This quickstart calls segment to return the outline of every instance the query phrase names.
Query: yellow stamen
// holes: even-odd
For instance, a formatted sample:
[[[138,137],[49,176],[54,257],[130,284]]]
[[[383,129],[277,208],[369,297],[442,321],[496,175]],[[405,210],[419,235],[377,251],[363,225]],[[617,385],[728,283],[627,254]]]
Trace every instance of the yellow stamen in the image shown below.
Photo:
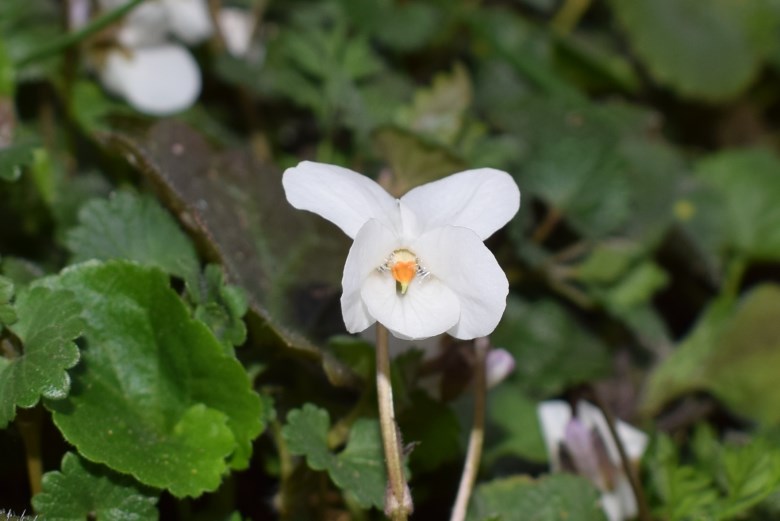
[[[408,289],[409,285],[416,275],[418,270],[417,260],[414,254],[405,249],[394,251],[389,263],[390,272],[397,283],[397,288],[403,296]]]

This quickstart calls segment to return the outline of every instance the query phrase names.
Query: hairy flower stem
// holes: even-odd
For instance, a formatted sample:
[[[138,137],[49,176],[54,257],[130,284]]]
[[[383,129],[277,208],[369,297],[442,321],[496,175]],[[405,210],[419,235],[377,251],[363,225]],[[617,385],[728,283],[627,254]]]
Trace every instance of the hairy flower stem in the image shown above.
[[[474,392],[474,416],[472,429],[470,435],[466,459],[455,503],[450,521],[463,521],[466,516],[468,504],[478,471],[481,458],[484,436],[485,409],[487,388],[486,381],[486,358],[490,345],[487,337],[481,337],[475,341],[474,346],[476,357],[475,363]]]
[[[390,370],[388,343],[388,330],[381,324],[377,322],[376,361],[376,380],[381,433],[389,484],[385,498],[385,514],[394,521],[405,521],[413,510],[413,506],[409,489],[404,476],[400,444],[397,427],[395,422]]]

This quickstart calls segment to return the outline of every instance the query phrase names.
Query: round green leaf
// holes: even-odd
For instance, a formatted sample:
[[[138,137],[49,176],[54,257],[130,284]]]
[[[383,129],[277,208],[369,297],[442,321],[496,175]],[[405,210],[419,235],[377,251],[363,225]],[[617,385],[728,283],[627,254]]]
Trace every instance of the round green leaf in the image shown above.
[[[612,0],[612,7],[623,26],[633,47],[658,82],[670,86],[683,95],[715,101],[733,97],[745,88],[756,76],[762,61],[765,41],[772,31],[774,14],[763,1],[708,0]]]
[[[251,389],[246,372],[236,359],[225,354],[223,348],[204,324],[191,318],[183,302],[169,286],[168,277],[160,271],[127,262],[113,261],[105,264],[87,263],[65,270],[60,276],[46,279],[45,284],[71,289],[85,309],[87,347],[84,352],[84,362],[73,374],[73,390],[66,401],[46,403],[53,412],[54,421],[68,441],[76,446],[85,457],[132,475],[145,484],[168,489],[176,496],[196,496],[204,491],[216,489],[229,465],[235,468],[246,468],[251,451],[251,442],[262,430],[260,398]]]

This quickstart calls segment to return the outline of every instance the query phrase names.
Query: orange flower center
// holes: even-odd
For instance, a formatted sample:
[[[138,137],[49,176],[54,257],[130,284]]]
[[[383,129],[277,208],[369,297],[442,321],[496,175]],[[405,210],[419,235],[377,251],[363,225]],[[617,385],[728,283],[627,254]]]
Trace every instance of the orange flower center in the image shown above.
[[[404,295],[408,289],[409,285],[418,272],[418,261],[415,255],[409,251],[404,249],[400,249],[393,252],[387,263],[387,266],[396,282],[397,291]]]

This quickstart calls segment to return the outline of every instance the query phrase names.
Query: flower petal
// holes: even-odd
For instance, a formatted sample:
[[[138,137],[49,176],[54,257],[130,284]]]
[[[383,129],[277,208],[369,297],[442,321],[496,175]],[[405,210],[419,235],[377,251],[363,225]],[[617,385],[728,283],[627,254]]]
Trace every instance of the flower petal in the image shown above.
[[[559,451],[559,444],[564,440],[565,430],[568,423],[572,416],[571,406],[565,401],[561,400],[549,400],[540,403],[537,408],[537,413],[539,420],[543,437],[546,445],[549,457],[552,471],[560,471],[562,468]]]
[[[392,332],[395,337],[411,340],[427,338],[443,333],[449,329],[457,322],[460,312],[458,297],[443,283],[433,277],[423,280],[418,277],[413,281],[405,295],[399,295],[396,290],[396,282],[388,273],[373,272],[364,281],[361,293],[364,302],[370,314]]]
[[[293,207],[313,212],[334,223],[350,237],[355,238],[359,230],[368,220],[374,218],[394,230],[398,228],[399,213],[398,202],[377,184],[367,177],[345,168],[327,164],[304,161],[284,172],[282,181],[288,200]]]
[[[255,27],[255,20],[252,12],[246,9],[227,7],[219,9],[218,16],[218,23],[222,34],[224,38],[226,47],[229,53],[234,56],[239,57],[245,56],[249,51]]]
[[[347,330],[352,333],[363,331],[375,322],[375,318],[370,315],[361,296],[361,289],[366,278],[379,267],[394,250],[400,247],[398,239],[394,233],[375,219],[370,219],[358,232],[348,254],[344,269],[342,280],[343,293],[341,299],[342,313]]]
[[[581,400],[577,404],[577,416],[585,423],[597,429],[604,440],[611,460],[618,467],[621,463],[620,455],[615,441],[611,434],[605,417],[599,408],[588,402]],[[629,458],[636,461],[640,459],[648,443],[648,437],[645,433],[618,419],[615,426],[621,441]]]
[[[171,32],[178,38],[189,45],[197,44],[211,36],[213,29],[208,7],[206,0],[164,0],[165,7],[167,8],[169,24]]]
[[[493,255],[476,234],[471,229],[449,226],[444,226],[424,233],[408,246],[420,259],[421,264],[446,285],[458,296],[461,312],[460,319],[447,333],[457,338],[466,340],[490,334],[498,324],[505,309],[508,292],[508,282],[506,276]]]
[[[141,112],[152,115],[164,115],[184,110],[192,105],[200,94],[201,82],[200,71],[194,59],[185,48],[172,44],[136,49],[129,54],[114,50],[108,54],[104,66],[100,71],[100,79],[108,90],[123,97],[135,108]]]
[[[468,228],[476,232],[480,239],[484,240],[507,223],[520,208],[520,192],[513,178],[505,172],[488,168],[464,171],[415,188],[401,198],[415,213],[426,230],[446,225]]]
[[[155,2],[145,2],[134,9],[127,15],[119,27],[117,39],[122,45],[132,48],[157,45],[165,42],[168,30],[168,18],[166,10],[162,4]],[[115,9],[126,3],[124,0],[118,3],[104,0],[100,4],[107,9]]]

